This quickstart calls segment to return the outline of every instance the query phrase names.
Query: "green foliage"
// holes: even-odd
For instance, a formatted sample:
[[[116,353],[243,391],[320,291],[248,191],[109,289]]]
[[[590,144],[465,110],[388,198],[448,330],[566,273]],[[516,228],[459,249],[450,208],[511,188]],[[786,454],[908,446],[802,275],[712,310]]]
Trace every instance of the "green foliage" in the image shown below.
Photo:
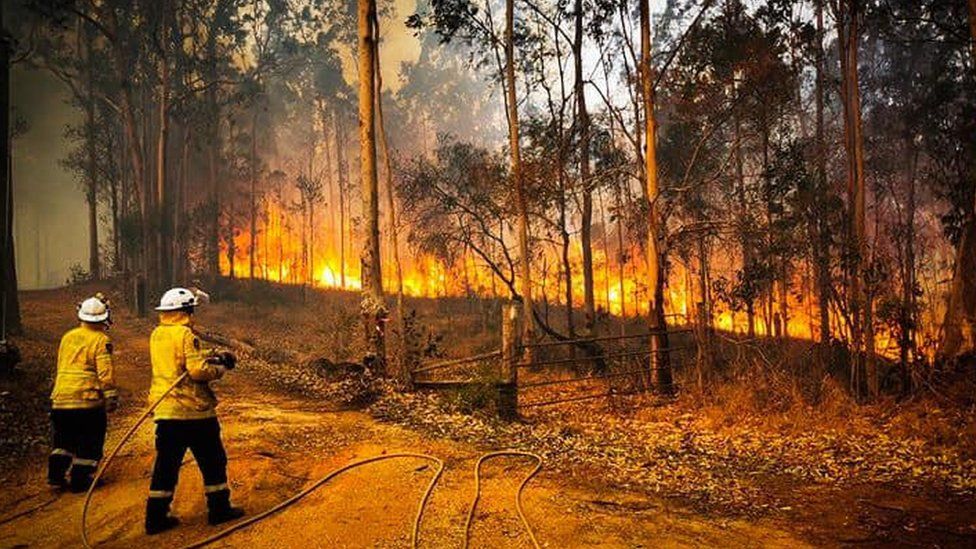
[[[480,366],[473,376],[473,381],[453,390],[448,393],[448,401],[461,412],[467,414],[482,412],[494,413],[498,400],[498,384],[500,380],[495,369],[489,363]]]

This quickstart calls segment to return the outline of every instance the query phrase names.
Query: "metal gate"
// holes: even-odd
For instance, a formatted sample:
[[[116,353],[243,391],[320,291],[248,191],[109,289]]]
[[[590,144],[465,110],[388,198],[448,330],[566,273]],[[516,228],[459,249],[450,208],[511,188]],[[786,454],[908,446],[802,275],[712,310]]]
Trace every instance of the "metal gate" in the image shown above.
[[[649,389],[652,357],[669,361],[672,368],[686,361],[689,353],[698,349],[692,328],[673,329],[661,334],[667,343],[653,350],[651,344],[652,332],[537,342],[522,344],[518,325],[519,313],[517,304],[511,303],[502,306],[502,346],[500,350],[468,357],[438,361],[423,365],[412,372],[413,383],[419,388],[457,388],[488,383],[494,385],[498,393],[498,411],[501,416],[515,418],[518,410],[573,402],[644,393]]]

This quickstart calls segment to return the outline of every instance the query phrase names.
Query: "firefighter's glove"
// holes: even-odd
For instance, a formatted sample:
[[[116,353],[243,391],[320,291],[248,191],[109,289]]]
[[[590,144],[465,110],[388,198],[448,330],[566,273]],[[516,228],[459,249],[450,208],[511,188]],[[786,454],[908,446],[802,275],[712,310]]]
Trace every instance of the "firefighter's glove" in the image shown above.
[[[221,352],[217,352],[210,355],[206,360],[209,363],[217,365],[222,367],[226,370],[233,370],[236,366],[237,361],[236,357],[233,353],[226,351]]]
[[[235,355],[229,351],[225,351],[218,354],[220,361],[218,362],[228,370],[232,370],[236,367],[237,359]]]

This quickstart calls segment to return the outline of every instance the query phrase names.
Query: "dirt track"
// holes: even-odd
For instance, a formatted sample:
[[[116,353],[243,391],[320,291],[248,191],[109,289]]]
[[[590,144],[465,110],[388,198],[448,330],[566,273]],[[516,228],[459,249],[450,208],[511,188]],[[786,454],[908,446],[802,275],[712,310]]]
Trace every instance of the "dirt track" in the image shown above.
[[[253,514],[268,508],[332,470],[358,458],[404,451],[434,454],[444,460],[446,470],[431,499],[421,533],[421,546],[460,547],[465,515],[473,494],[473,464],[484,449],[428,438],[403,428],[379,423],[359,411],[332,411],[330,406],[294,396],[269,393],[249,378],[246,363],[219,383],[220,413],[230,461],[229,474],[235,500]],[[546,469],[527,488],[525,502],[527,515],[544,547],[563,547],[600,544],[619,547],[805,545],[774,521],[751,521],[702,517],[662,500],[614,488],[565,480]],[[418,460],[399,460],[375,464],[346,474],[308,497],[303,503],[227,539],[224,546],[408,547],[415,508],[433,469]],[[145,426],[108,472],[106,484],[96,492],[90,524],[93,539],[106,546],[128,547],[151,541],[142,534],[143,507],[152,463],[151,426]],[[529,542],[515,512],[513,498],[519,481],[532,465],[527,461],[501,458],[486,465],[484,491],[472,534],[472,546],[528,546]],[[125,404],[110,420],[109,447],[143,407],[149,374],[147,343],[150,324],[120,314],[113,332],[118,376]],[[63,494],[43,509],[0,526],[0,546],[78,546],[82,495]],[[216,531],[207,525],[200,477],[188,454],[174,506],[185,525],[150,542],[172,547],[201,538]],[[44,456],[36,455],[34,461],[9,474],[11,485],[0,497],[0,517],[7,517],[52,498],[55,494],[44,486]],[[72,322],[64,313],[65,296],[47,292],[31,294],[24,303],[30,336],[41,341],[40,349],[56,344],[58,334]],[[26,364],[46,359],[27,349]]]

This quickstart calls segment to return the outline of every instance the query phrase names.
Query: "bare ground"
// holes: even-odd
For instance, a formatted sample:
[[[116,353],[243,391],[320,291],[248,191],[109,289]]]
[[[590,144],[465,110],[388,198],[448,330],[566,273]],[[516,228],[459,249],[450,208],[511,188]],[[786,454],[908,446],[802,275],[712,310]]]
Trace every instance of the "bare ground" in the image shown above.
[[[803,483],[792,476],[757,473],[747,481],[776,496],[778,507],[759,514],[726,513],[720,506],[705,508],[678,497],[619,481],[598,465],[555,460],[526,488],[525,509],[541,543],[546,547],[771,546],[972,546],[976,541],[976,504],[969,498],[872,483],[862,484]],[[443,458],[446,470],[428,506],[421,535],[422,546],[460,547],[465,514],[473,496],[473,464],[491,442],[444,436],[420,425],[413,429],[377,420],[365,412],[339,409],[319,396],[269,382],[268,366],[249,368],[247,361],[218,384],[224,439],[230,457],[229,474],[235,499],[253,514],[269,508],[330,471],[356,459],[385,453],[424,452]],[[42,413],[59,335],[72,324],[73,303],[83,289],[25,293],[22,305],[28,334],[18,340],[26,359],[17,375],[0,380],[0,465],[0,480],[6,488],[0,494],[0,520],[48,501],[52,503],[26,516],[0,524],[0,546],[78,546],[82,496],[52,493],[44,484],[46,414]],[[416,505],[433,470],[419,460],[387,461],[352,471],[318,490],[300,504],[224,540],[226,546],[407,547],[410,543],[410,531]],[[106,484],[96,492],[90,526],[93,539],[107,546],[127,547],[150,542],[142,533],[142,514],[152,461],[151,428],[146,425],[109,471]],[[528,546],[528,539],[515,512],[513,498],[518,482],[532,467],[527,461],[505,458],[486,465],[486,484],[471,538],[474,546]],[[110,418],[109,447],[144,406],[149,377],[147,342],[151,325],[120,312],[113,333],[124,407]],[[184,521],[182,528],[151,540],[154,545],[174,546],[204,537],[216,531],[207,525],[200,478],[189,456],[174,508]],[[242,305],[216,304],[200,320],[239,336],[260,326],[254,315],[241,315]],[[288,350],[263,334],[253,341],[267,352]],[[323,329],[300,318],[298,332]]]

